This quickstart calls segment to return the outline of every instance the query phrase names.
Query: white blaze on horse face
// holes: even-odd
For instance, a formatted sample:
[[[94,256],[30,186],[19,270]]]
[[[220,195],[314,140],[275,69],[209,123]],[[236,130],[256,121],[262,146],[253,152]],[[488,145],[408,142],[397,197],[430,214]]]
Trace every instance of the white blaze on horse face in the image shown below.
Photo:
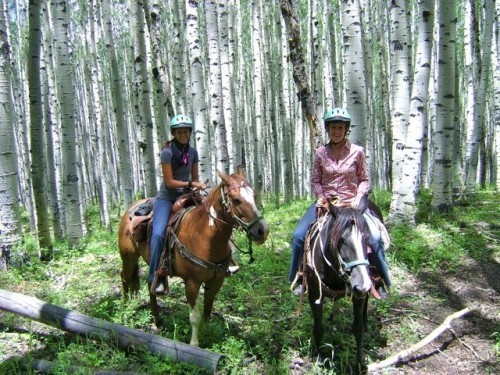
[[[251,204],[253,212],[259,217],[260,213],[255,203],[253,189],[248,186],[246,186],[241,189],[240,188],[240,193],[243,199]]]
[[[361,260],[365,259],[364,253],[362,245],[363,237],[361,233],[356,225],[354,225],[352,234],[354,239],[357,260]],[[371,280],[368,273],[367,267],[362,266],[360,269],[363,279],[362,292],[369,292],[372,286]]]
[[[210,206],[210,209],[209,224],[207,225],[212,226],[215,224],[214,219],[215,218],[217,218],[217,213],[213,206]]]

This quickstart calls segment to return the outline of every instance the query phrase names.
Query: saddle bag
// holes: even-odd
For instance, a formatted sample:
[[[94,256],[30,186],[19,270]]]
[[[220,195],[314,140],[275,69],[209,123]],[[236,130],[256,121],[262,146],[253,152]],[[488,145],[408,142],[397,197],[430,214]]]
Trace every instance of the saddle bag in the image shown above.
[[[137,206],[134,210],[130,212],[131,230],[132,236],[136,242],[140,243],[148,240],[148,229],[150,225],[153,214],[153,199],[149,199]]]

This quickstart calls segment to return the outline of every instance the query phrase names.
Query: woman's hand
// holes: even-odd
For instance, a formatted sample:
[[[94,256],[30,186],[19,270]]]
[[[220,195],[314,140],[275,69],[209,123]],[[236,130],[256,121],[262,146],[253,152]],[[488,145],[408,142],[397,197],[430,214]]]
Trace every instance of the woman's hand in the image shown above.
[[[317,199],[316,206],[317,207],[326,207],[327,203],[327,199],[326,201],[325,197],[320,197]]]
[[[204,182],[194,181],[193,180],[192,185],[191,183],[192,189],[196,189],[205,190],[207,187],[205,183]]]

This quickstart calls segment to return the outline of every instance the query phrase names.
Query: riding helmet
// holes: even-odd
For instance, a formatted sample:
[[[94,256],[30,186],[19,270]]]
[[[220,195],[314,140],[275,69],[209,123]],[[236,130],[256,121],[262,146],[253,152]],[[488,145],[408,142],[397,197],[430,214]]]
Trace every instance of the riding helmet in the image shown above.
[[[325,112],[324,119],[324,124],[326,128],[329,122],[342,122],[346,123],[348,129],[351,121],[351,117],[347,110],[343,108],[334,108]]]
[[[188,128],[192,129],[193,127],[193,122],[191,118],[186,115],[182,114],[180,114],[173,117],[170,122],[170,128],[171,130],[179,128]]]

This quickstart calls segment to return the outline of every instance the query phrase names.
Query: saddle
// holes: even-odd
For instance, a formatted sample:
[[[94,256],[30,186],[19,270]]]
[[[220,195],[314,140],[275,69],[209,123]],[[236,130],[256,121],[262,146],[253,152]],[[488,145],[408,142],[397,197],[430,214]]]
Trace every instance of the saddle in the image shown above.
[[[136,243],[140,243],[149,241],[152,229],[153,207],[155,198],[147,198],[146,200],[133,207],[129,210],[130,226],[130,232],[133,239]],[[177,213],[189,207],[201,204],[202,200],[201,194],[198,192],[190,192],[180,196],[173,204],[171,215],[169,219],[169,225],[171,225]]]

